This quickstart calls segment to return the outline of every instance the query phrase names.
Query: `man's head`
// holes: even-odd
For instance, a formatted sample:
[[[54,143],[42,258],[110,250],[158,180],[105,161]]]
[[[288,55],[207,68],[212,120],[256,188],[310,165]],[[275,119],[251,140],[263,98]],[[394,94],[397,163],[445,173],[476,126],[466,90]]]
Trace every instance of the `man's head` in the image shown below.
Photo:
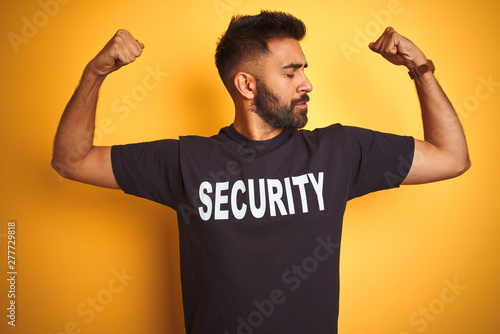
[[[299,42],[305,36],[306,28],[302,21],[286,13],[263,11],[258,15],[252,16],[239,16],[233,17],[226,32],[220,39],[215,55],[216,63],[220,76],[233,99],[242,98],[251,102],[250,110],[259,115],[263,120],[274,128],[283,128],[287,127],[298,128],[305,126],[307,119],[307,107],[304,103],[309,100],[307,93],[311,91],[312,87],[303,71],[307,64]],[[243,85],[248,85],[248,90],[242,89]]]

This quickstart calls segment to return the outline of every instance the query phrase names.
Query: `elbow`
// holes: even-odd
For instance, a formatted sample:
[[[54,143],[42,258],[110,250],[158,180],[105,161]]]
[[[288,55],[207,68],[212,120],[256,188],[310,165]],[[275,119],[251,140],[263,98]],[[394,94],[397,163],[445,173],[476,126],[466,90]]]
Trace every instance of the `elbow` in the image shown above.
[[[53,157],[51,161],[51,167],[61,176],[69,179],[71,174],[70,173],[70,168],[66,165]]]
[[[60,175],[64,177],[64,174],[63,176],[65,169],[64,170],[63,165],[54,158],[52,158],[51,162],[51,166],[53,170],[54,170]]]
[[[470,158],[468,157],[467,156],[466,163],[462,172],[462,174],[466,172],[468,170],[469,170],[472,164]]]
[[[471,161],[468,155],[467,156],[467,157],[456,162],[454,170],[454,177],[457,177],[463,174],[469,170],[471,166]]]
[[[69,149],[65,149],[55,145],[53,149],[51,164],[52,169],[56,171],[61,177],[68,179],[72,179],[72,175],[81,160],[79,156]]]
[[[79,172],[81,164],[83,163],[85,156],[77,153],[77,152],[68,149],[64,150],[55,148],[52,156],[51,163],[51,167],[61,176],[67,179],[75,180]]]
[[[468,170],[468,168],[469,170],[472,164],[471,160],[470,159],[468,155],[466,161],[467,159],[466,168],[464,171],[464,172]]]

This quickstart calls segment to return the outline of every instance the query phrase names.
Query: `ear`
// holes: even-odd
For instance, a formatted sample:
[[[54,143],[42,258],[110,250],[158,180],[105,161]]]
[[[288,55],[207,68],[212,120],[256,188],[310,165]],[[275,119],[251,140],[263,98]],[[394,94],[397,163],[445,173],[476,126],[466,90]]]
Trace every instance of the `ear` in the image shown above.
[[[252,75],[246,72],[238,72],[234,78],[234,85],[238,93],[246,99],[250,100],[255,98],[256,94],[256,78]]]

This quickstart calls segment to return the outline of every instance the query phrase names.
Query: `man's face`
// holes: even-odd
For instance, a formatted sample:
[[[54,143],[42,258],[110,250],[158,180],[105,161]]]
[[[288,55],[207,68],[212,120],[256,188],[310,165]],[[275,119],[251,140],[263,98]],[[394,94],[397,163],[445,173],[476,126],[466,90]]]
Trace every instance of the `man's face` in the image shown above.
[[[303,70],[308,66],[298,40],[287,38],[285,39],[277,39],[267,42],[271,53],[264,59],[264,76],[258,79],[253,111],[257,113],[264,121],[274,128],[301,128],[305,126],[307,122],[307,103],[309,99],[308,93],[312,91],[312,87]]]

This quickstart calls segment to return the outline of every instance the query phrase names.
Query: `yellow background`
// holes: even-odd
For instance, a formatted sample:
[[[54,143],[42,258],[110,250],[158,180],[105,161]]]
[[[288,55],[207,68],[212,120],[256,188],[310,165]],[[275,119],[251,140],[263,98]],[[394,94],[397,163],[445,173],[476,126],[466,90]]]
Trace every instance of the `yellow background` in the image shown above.
[[[216,40],[227,26],[232,13],[256,14],[261,9],[286,10],[306,21],[309,35],[302,44],[310,66],[307,71],[314,88],[311,95],[309,129],[337,122],[421,137],[421,123],[415,89],[404,68],[392,66],[365,46],[364,33],[373,41],[382,31],[382,25],[391,25],[414,41],[437,66],[436,75],[455,106],[461,108],[460,116],[468,139],[473,166],[464,176],[453,180],[376,193],[350,202],[345,219],[341,263],[340,334],[500,333],[500,221],[498,196],[500,71],[499,61],[500,3],[496,1],[367,0],[363,1],[222,0],[190,1],[66,1],[55,6],[53,0],[3,2],[0,23],[1,160],[0,167],[0,333],[184,333],[180,286],[176,216],[171,209],[115,191],[62,180],[50,167],[52,141],[61,114],[80,77],[83,68],[120,27],[128,29],[147,46],[141,58],[109,77],[102,88],[98,111],[99,144],[106,145],[171,138],[187,134],[211,135],[232,122],[233,106],[218,77],[213,59]],[[7,223],[13,219],[17,224],[16,328],[7,325],[6,244]],[[154,89],[140,88],[150,69],[164,72]],[[93,319],[81,312],[92,298],[102,302]],[[129,279],[121,288],[113,273],[124,270]],[[462,289],[454,293],[446,286],[458,282]],[[123,97],[136,96],[126,110]],[[26,21],[39,25],[29,31]]]

